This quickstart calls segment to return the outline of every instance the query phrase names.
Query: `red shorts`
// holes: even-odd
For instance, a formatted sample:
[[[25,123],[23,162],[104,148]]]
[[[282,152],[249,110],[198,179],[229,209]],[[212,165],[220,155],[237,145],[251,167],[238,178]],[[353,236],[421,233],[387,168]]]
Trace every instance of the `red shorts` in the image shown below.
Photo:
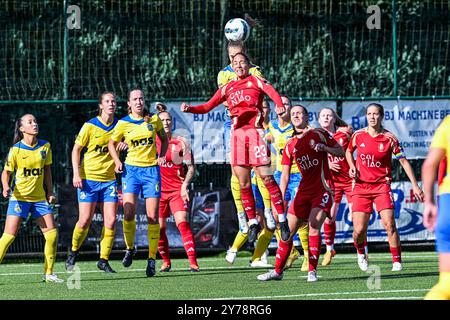
[[[288,209],[288,213],[294,215],[299,219],[308,220],[310,213],[313,208],[319,208],[323,210],[327,215],[329,215],[333,202],[333,198],[329,191],[323,190],[323,192],[311,194],[302,194],[299,190],[295,197],[293,202]]]
[[[383,183],[369,183],[357,182],[353,188],[352,199],[352,212],[362,212],[370,214],[373,212],[373,204],[375,204],[376,210],[379,212],[386,209],[394,209],[394,204],[393,197],[391,189],[389,184]]]
[[[231,149],[230,162],[232,166],[263,166],[270,165],[271,159],[270,150],[264,137],[265,135],[264,130],[260,128],[240,128],[231,130],[231,140],[230,145]]]
[[[179,189],[178,191],[162,191],[159,206],[159,218],[168,218],[171,213],[175,213],[181,211],[188,211],[189,207],[189,203],[182,200]]]
[[[352,182],[351,181],[348,183],[344,183],[334,182],[334,202],[338,204],[342,202],[343,194],[345,193],[347,200],[348,203],[351,203],[352,186]]]

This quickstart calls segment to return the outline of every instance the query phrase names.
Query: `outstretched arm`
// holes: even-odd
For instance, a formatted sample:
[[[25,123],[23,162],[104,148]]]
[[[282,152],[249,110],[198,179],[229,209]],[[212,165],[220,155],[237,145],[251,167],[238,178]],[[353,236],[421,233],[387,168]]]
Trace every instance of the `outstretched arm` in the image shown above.
[[[180,108],[182,112],[185,112],[197,114],[203,114],[207,113],[226,100],[225,91],[225,86],[220,88],[219,88],[211,99],[207,102],[203,104],[196,106],[191,106],[183,102]]]

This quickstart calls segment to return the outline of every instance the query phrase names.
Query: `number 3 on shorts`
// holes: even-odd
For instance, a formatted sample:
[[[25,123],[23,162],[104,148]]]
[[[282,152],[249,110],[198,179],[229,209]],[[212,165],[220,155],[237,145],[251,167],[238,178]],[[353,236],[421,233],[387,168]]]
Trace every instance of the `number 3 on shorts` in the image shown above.
[[[254,146],[255,156],[256,158],[265,157],[267,156],[267,153],[266,146],[262,145],[263,146]]]
[[[325,207],[328,202],[330,198],[330,195],[328,193],[324,193],[322,199],[322,201],[321,206],[324,207]]]

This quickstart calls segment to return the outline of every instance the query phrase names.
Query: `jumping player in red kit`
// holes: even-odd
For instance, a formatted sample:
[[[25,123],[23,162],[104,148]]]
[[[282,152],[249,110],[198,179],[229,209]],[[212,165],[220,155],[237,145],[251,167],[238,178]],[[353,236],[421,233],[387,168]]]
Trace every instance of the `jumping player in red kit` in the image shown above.
[[[161,196],[159,208],[160,239],[158,245],[158,250],[163,260],[160,272],[168,272],[171,268],[171,262],[169,252],[169,245],[166,233],[166,220],[172,212],[178,229],[181,235],[182,240],[190,265],[190,271],[195,272],[199,271],[199,267],[196,258],[195,244],[188,220],[189,202],[189,197],[188,186],[194,175],[195,171],[194,159],[190,147],[184,138],[180,136],[176,137],[172,136],[172,117],[162,104],[156,108],[160,111],[158,115],[161,120],[165,132],[169,140],[166,156],[166,163],[160,167],[161,173]],[[185,173],[183,162],[187,165],[188,171]],[[160,144],[158,139],[157,141],[159,150]]]
[[[207,103],[197,106],[190,106],[185,103],[181,104],[181,111],[199,114],[206,113],[226,100],[227,102],[232,122],[231,141],[231,154],[230,161],[240,182],[242,199],[244,210],[249,220],[249,231],[248,236],[249,242],[254,242],[261,228],[256,218],[255,201],[251,186],[251,168],[254,167],[257,174],[261,179],[268,190],[279,221],[282,239],[287,240],[290,233],[284,210],[283,198],[279,187],[272,175],[270,152],[264,137],[262,104],[265,93],[276,103],[275,112],[280,113],[285,111],[281,98],[275,89],[265,80],[249,74],[250,60],[245,53],[238,53],[233,58],[232,65],[237,77],[220,88]]]
[[[392,271],[402,271],[400,241],[394,217],[394,206],[393,197],[390,185],[392,180],[392,155],[400,162],[413,186],[413,191],[416,199],[422,202],[424,195],[415,178],[414,171],[409,163],[397,138],[390,132],[383,128],[382,123],[384,116],[384,109],[382,105],[375,103],[370,103],[366,110],[366,115],[368,126],[355,132],[352,136],[346,151],[346,159],[350,167],[349,175],[355,181],[352,193],[352,220],[354,227],[353,236],[354,244],[358,253],[358,265],[363,272],[368,270],[368,260],[363,245],[367,235],[367,230],[374,203],[380,216],[387,235],[393,262]],[[356,149],[357,153],[356,165],[352,154]]]
[[[308,282],[318,281],[316,272],[320,251],[321,239],[320,230],[325,217],[330,211],[333,201],[333,190],[334,186],[328,164],[328,154],[343,156],[345,150],[323,129],[313,129],[308,126],[308,112],[305,107],[298,105],[291,108],[291,121],[294,128],[293,138],[288,141],[283,152],[282,171],[280,186],[283,196],[289,181],[290,171],[293,164],[297,165],[302,176],[302,180],[299,186],[293,202],[289,208],[287,220],[291,231],[288,241],[280,240],[276,256],[275,269],[258,276],[257,279],[263,281],[282,279],[285,265],[292,248],[294,235],[302,222],[309,221],[309,263]]]

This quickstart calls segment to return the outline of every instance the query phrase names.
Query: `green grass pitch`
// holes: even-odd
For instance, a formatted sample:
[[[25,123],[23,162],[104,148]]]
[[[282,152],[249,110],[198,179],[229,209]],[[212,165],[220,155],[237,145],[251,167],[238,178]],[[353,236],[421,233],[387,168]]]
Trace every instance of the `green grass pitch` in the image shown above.
[[[158,273],[154,278],[147,278],[145,274],[146,260],[135,260],[130,268],[124,268],[119,260],[112,260],[111,265],[118,273],[106,274],[97,270],[95,261],[77,263],[80,274],[65,273],[63,261],[57,261],[55,272],[67,282],[60,284],[41,282],[42,263],[8,263],[0,265],[0,299],[76,299],[94,300],[99,299],[149,299],[153,300],[166,299],[180,300],[199,299],[211,300],[216,299],[260,299],[264,300],[305,299],[389,299],[397,300],[406,299],[422,299],[429,289],[438,281],[438,258],[435,252],[403,252],[403,271],[396,273],[391,272],[391,257],[389,253],[371,253],[369,258],[370,268],[368,273],[360,271],[356,263],[356,254],[338,254],[329,267],[320,267],[320,260],[318,269],[319,281],[314,283],[306,283],[306,274],[300,271],[301,260],[297,260],[292,268],[286,271],[282,281],[261,282],[256,279],[257,275],[267,270],[248,267],[249,252],[241,252],[238,256],[234,264],[230,266],[224,259],[224,254],[199,259],[200,273],[189,273],[187,259],[172,259],[172,271],[165,273]],[[269,257],[269,263],[274,264],[274,255]],[[161,264],[161,260],[157,260],[157,270]]]

